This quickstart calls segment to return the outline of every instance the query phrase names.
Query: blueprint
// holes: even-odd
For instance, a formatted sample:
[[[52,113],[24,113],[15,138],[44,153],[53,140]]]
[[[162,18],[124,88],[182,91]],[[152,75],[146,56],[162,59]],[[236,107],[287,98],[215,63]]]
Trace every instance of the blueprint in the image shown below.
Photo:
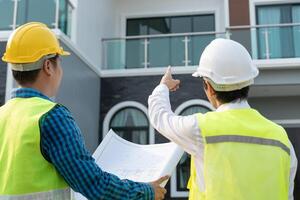
[[[96,150],[93,155],[98,165],[105,171],[116,175],[122,179],[128,179],[139,182],[151,182],[165,175],[171,175],[176,166],[183,154],[183,150],[174,143],[170,143],[146,145],[135,144],[125,140],[120,137],[112,130],[110,130]],[[85,198],[79,194],[75,194],[75,200],[84,200]],[[165,182],[163,186],[167,183]]]

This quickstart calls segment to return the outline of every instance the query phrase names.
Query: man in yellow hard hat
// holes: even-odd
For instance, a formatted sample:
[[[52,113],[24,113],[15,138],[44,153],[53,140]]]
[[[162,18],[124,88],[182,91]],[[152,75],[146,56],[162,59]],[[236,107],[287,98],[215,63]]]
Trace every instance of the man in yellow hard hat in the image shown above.
[[[297,161],[293,147],[284,129],[261,115],[258,111],[250,107],[247,101],[249,86],[254,83],[254,78],[258,75],[258,71],[246,49],[235,41],[224,39],[214,39],[205,49],[201,56],[199,66],[193,76],[202,78],[205,93],[210,102],[217,110],[204,114],[198,113],[187,116],[177,116],[172,112],[169,100],[169,91],[176,91],[179,87],[180,81],[173,79],[169,68],[161,80],[161,84],[157,86],[148,100],[149,106],[149,115],[152,125],[162,134],[179,145],[192,156],[191,163],[191,174],[188,186],[190,190],[189,199],[195,200],[293,200],[294,179],[297,167]]]
[[[158,185],[169,177],[163,177],[153,183],[140,183],[127,180],[121,180],[117,177],[101,170],[96,164],[90,153],[86,150],[80,130],[68,109],[62,105],[51,101],[49,97],[55,96],[59,88],[63,73],[60,61],[60,56],[65,56],[70,54],[61,48],[57,39],[53,32],[42,23],[33,22],[23,25],[13,32],[8,41],[6,51],[2,60],[10,64],[14,78],[21,87],[13,92],[12,99],[0,108],[0,199],[19,200],[31,199],[44,200],[63,200],[71,199],[70,187],[90,199],[163,199],[166,191]]]

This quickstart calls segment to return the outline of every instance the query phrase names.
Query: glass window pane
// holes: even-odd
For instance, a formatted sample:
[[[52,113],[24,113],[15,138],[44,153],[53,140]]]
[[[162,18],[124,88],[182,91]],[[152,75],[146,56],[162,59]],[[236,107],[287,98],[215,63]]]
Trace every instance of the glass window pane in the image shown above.
[[[192,32],[192,21],[191,17],[186,16],[184,17],[172,17],[171,20],[171,33],[187,33]]]
[[[59,20],[58,25],[60,30],[64,32],[64,33],[70,37],[71,36],[71,32],[72,16],[73,9],[71,5],[70,4],[67,0],[60,0],[59,3]]]
[[[293,31],[294,47],[295,57],[300,57],[300,26],[298,25],[299,26],[295,26],[293,27]],[[293,23],[300,23],[300,5],[294,5],[292,9],[292,13]]]
[[[259,54],[259,58],[263,58],[264,59],[268,57],[273,58],[277,58],[281,57],[281,52],[280,33],[280,29],[276,27],[274,28],[259,28],[258,31],[258,40]],[[280,7],[276,6],[271,7],[267,7],[263,6],[265,7],[258,7],[258,23],[259,25],[270,24],[279,24],[280,22]],[[269,44],[268,49],[266,45],[266,44]]]
[[[170,24],[169,19],[162,17],[160,18],[155,18],[144,20],[148,22],[147,23],[148,30],[147,34],[151,35],[156,34],[165,34],[170,33]]]
[[[105,69],[124,69],[125,67],[125,41],[123,40],[111,40],[107,41],[104,41],[105,52]]]
[[[38,0],[23,0],[18,2],[17,25],[21,25],[28,22],[35,21],[41,22],[46,24],[50,27],[54,27],[55,21],[55,13],[56,7],[55,0],[42,0],[44,1]]]
[[[127,127],[144,126],[148,126],[148,121],[144,113],[141,111],[137,109],[133,108],[127,108],[118,112],[113,118],[111,122],[111,126],[118,127]]]
[[[71,37],[71,33],[72,29],[71,30],[72,21],[73,9],[71,5],[69,4],[68,3],[68,7],[67,22],[67,29],[65,33],[70,37]]]
[[[135,143],[142,144],[148,144],[149,142],[149,125],[148,120],[145,114],[141,111],[137,109],[133,108],[125,108],[116,113],[113,117],[110,123],[110,128],[111,128],[122,138]]]
[[[0,0],[0,11],[1,15],[0,26],[0,30],[11,30],[12,28],[13,20],[14,6],[14,2],[11,0]]]
[[[143,19],[128,19],[127,22],[127,31],[126,29],[127,34],[125,35],[129,36],[142,35],[146,35],[148,34],[147,27],[147,21]]]
[[[143,68],[145,67],[144,63],[145,55],[144,51],[145,49],[144,44],[145,46],[145,40],[143,39],[128,39],[126,42],[126,68],[130,69],[131,68]]]
[[[197,65],[199,61],[199,58],[204,48],[215,36],[192,37],[188,36],[187,41],[187,50],[186,52],[185,37],[179,36],[181,37],[159,38],[150,38],[147,47],[147,57],[148,67],[163,67],[168,65],[177,66],[193,65]],[[208,15],[185,16],[161,17],[137,19],[131,19],[127,20],[127,36],[140,35],[166,34],[171,33],[182,33],[215,31],[215,18],[213,14],[206,14]],[[142,47],[135,41],[139,40],[131,40],[130,45],[127,41],[126,52],[126,58],[127,68],[136,68],[145,67],[145,62],[142,54],[145,50],[144,46]],[[186,58],[186,53],[189,58]]]
[[[176,168],[177,177],[176,183],[177,182],[176,188],[177,186],[177,191],[188,191],[186,187],[190,176],[190,155],[189,155],[186,153],[185,152]],[[205,113],[211,111],[208,108],[200,105],[193,105],[184,109],[184,110],[179,114],[184,116],[191,115],[197,113]]]
[[[149,41],[149,67],[165,67],[169,65],[170,65],[170,38],[166,37],[162,38],[150,38]]]
[[[184,41],[185,37],[171,37],[171,47],[170,45],[171,53],[171,66],[184,66],[185,54],[185,43]],[[188,49],[190,46],[189,44]],[[190,52],[190,49],[189,50]]]
[[[211,32],[215,31],[215,20],[214,15],[204,15],[200,16],[194,16],[193,19],[192,28],[193,26],[193,32]]]
[[[194,35],[196,36],[191,36],[191,40],[192,52],[191,51],[192,59],[192,65],[198,65],[199,63],[200,57],[206,46],[214,39],[215,39],[215,35]]]
[[[177,186],[177,191],[188,191],[187,188],[188,181],[190,177],[190,155],[186,153],[184,153],[182,157],[177,166],[176,170],[177,176],[176,175],[177,179],[176,181],[177,183],[176,188]]]

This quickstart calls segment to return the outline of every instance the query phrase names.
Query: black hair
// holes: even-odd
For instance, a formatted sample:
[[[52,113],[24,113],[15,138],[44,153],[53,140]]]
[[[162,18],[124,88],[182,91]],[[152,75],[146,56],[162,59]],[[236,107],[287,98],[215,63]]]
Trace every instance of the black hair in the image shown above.
[[[17,84],[23,85],[29,83],[34,83],[36,80],[41,69],[36,69],[38,70],[26,71],[18,71],[12,70],[12,72],[14,79],[19,83]]]
[[[228,103],[235,100],[240,99],[246,99],[248,98],[249,88],[250,90],[249,86],[247,86],[243,88],[238,90],[230,91],[215,91],[216,96],[217,100],[218,100],[223,103]],[[207,88],[207,84],[203,78],[203,86],[206,90]]]
[[[36,80],[41,69],[36,69],[38,70],[26,71],[18,71],[12,70],[12,73],[14,78],[17,82],[18,84],[23,85],[29,83],[34,83]],[[59,56],[60,55],[55,55],[55,56],[48,59],[51,62],[56,66],[57,59]]]

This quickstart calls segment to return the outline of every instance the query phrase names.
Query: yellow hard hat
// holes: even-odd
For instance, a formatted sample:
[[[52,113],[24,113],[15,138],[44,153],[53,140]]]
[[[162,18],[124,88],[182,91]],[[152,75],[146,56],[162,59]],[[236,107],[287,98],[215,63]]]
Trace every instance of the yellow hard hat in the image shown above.
[[[45,24],[37,22],[33,22],[22,25],[13,32],[9,38],[7,43],[6,50],[2,59],[4,62],[13,63],[32,63],[37,61],[44,56],[51,54],[66,55],[70,55],[70,53],[65,51],[60,47],[59,42],[55,35]]]

